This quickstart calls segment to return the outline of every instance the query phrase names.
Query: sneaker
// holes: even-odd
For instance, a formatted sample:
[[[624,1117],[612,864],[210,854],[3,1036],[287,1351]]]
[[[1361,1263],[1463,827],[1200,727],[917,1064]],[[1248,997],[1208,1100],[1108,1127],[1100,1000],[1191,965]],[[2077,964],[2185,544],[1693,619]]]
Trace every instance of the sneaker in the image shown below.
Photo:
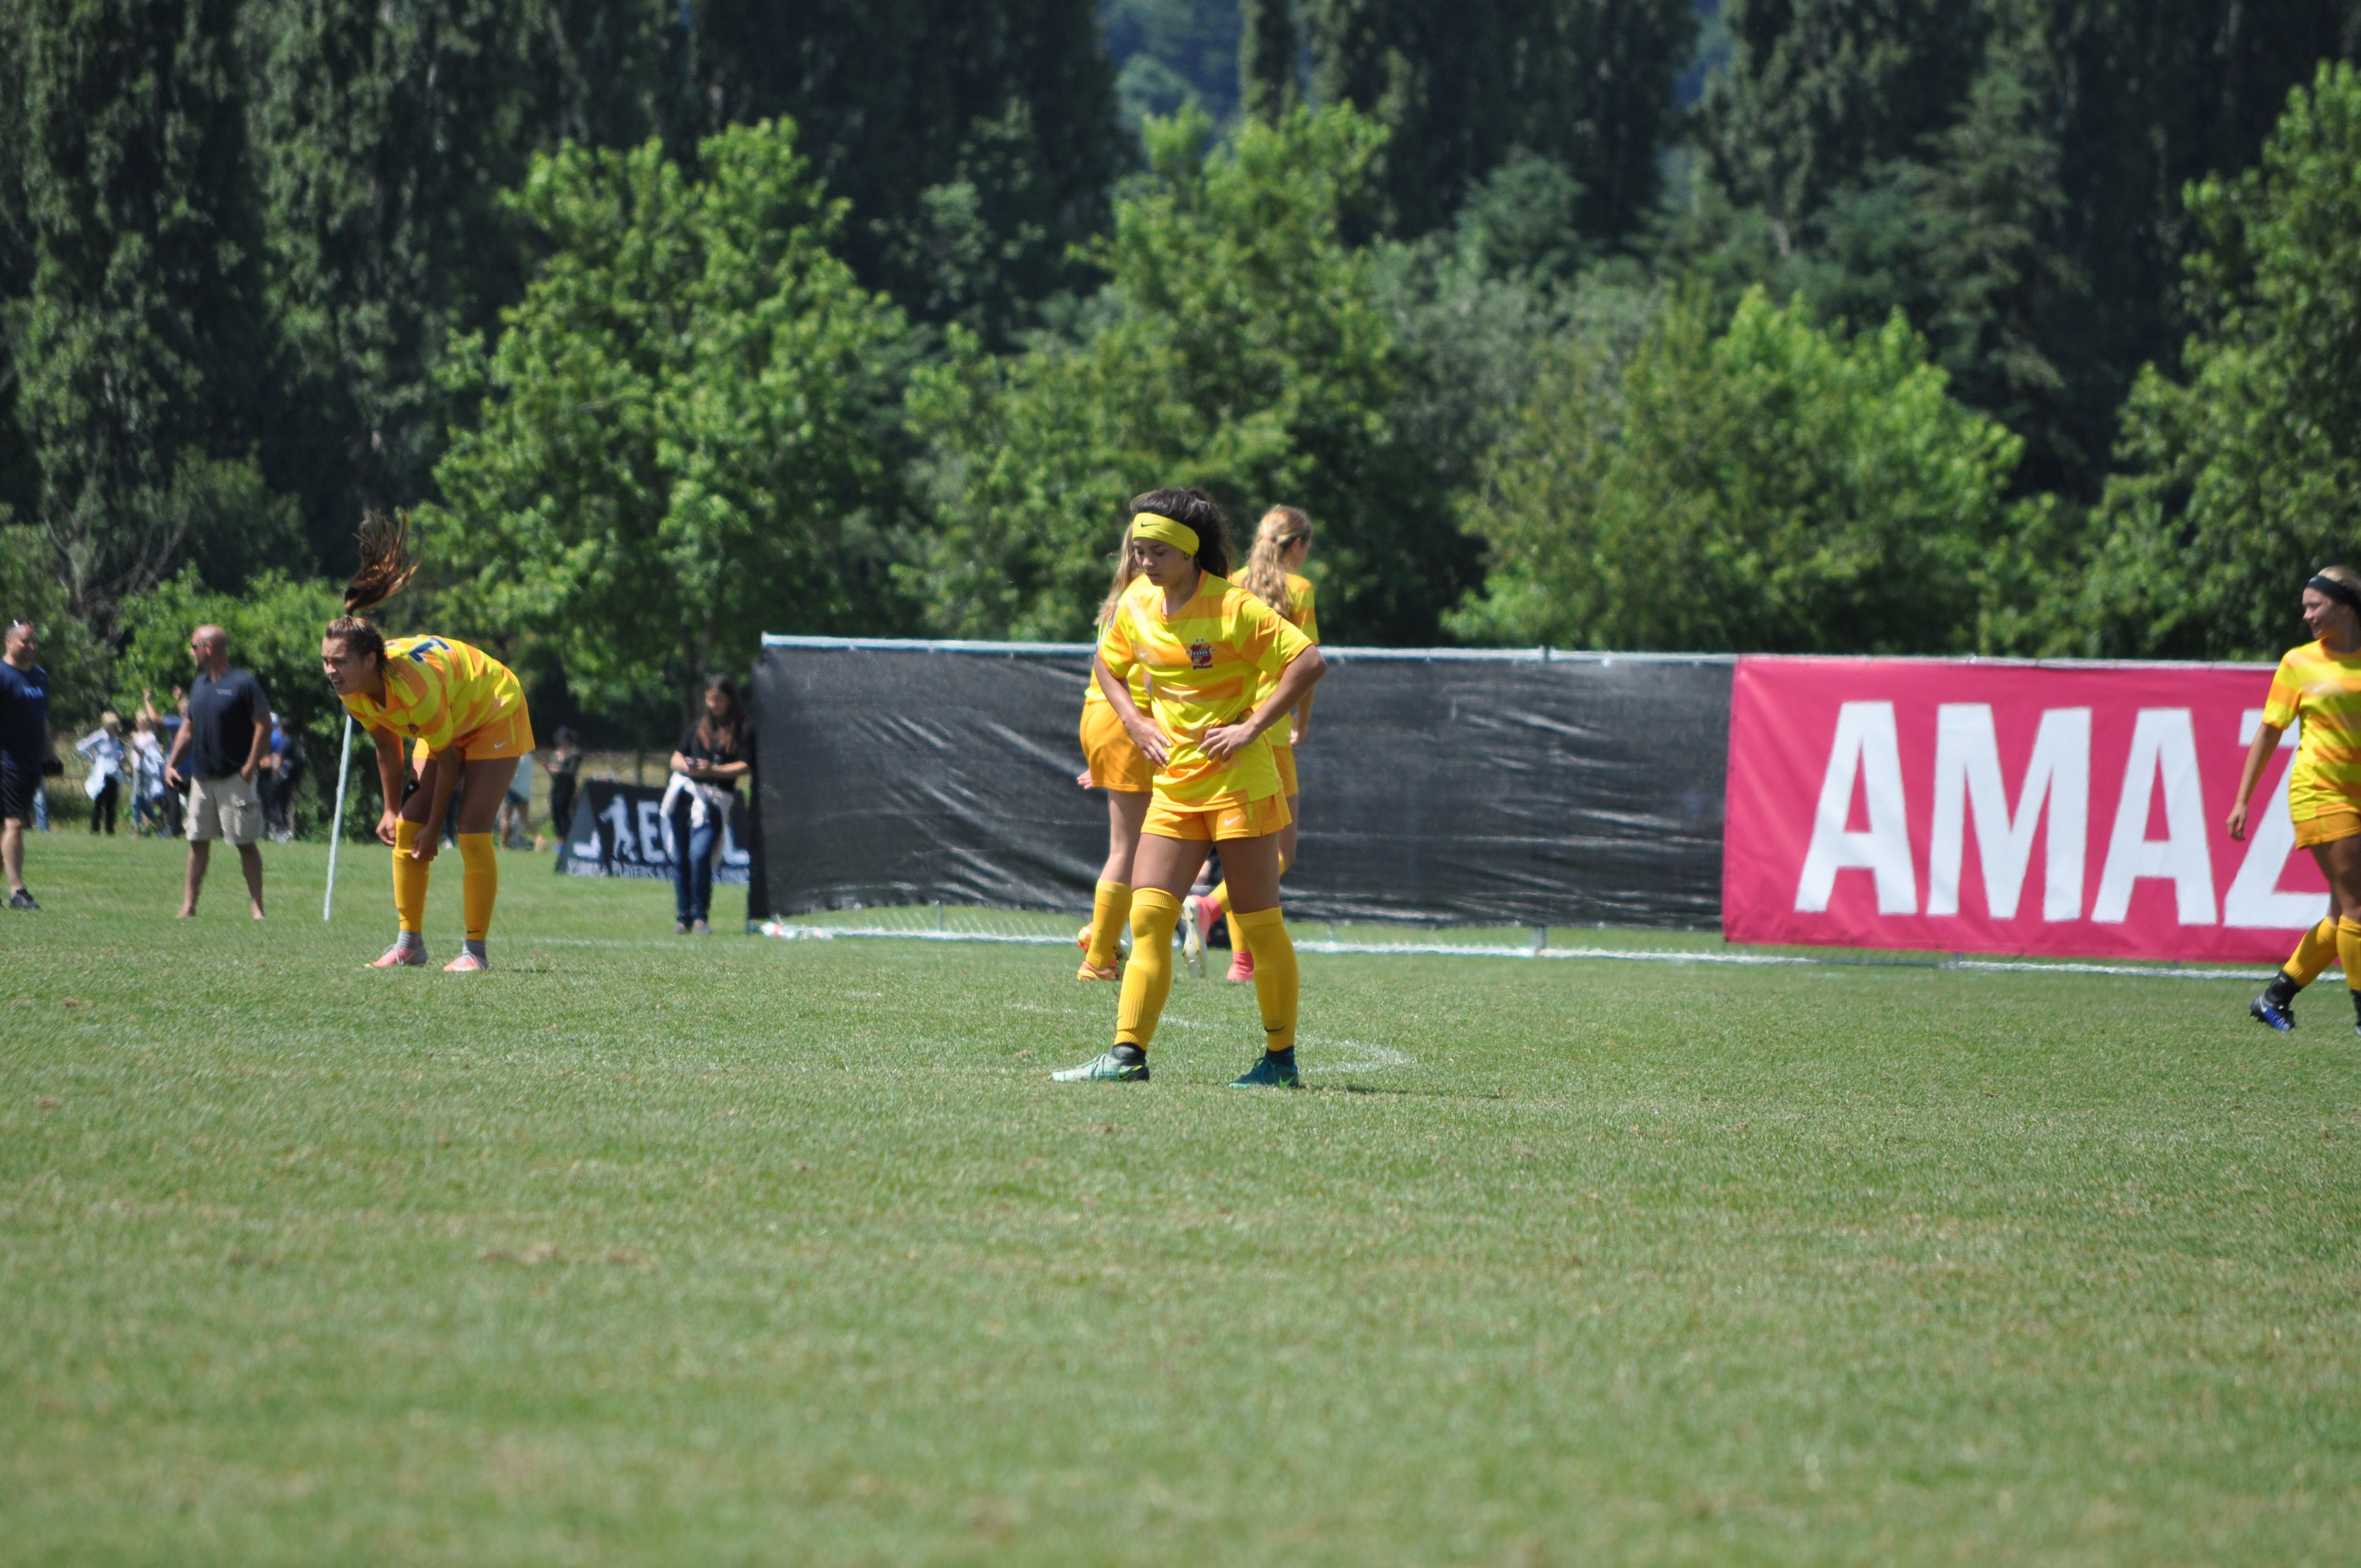
[[[464,973],[481,972],[487,970],[489,966],[486,960],[473,953],[464,951],[443,968],[445,973]]]
[[[1253,1068],[1232,1082],[1231,1087],[1248,1088],[1270,1087],[1293,1089],[1301,1087],[1291,1050],[1279,1053],[1265,1052]]]
[[[1251,949],[1240,949],[1235,953],[1226,975],[1228,981],[1235,983],[1251,982],[1254,976],[1255,965]]]
[[[2249,1013],[2251,1017],[2279,1032],[2289,1032],[2295,1028],[2295,1019],[2291,1006],[2276,1002],[2268,990],[2250,1001]],[[2356,1021],[2356,1031],[2361,1031],[2361,1021]]]
[[[27,889],[20,888],[13,892],[7,902],[7,908],[16,911],[37,911],[41,907]]]
[[[398,941],[367,967],[374,969],[389,969],[396,967],[425,967],[429,960],[423,943],[405,944]]]
[[[686,921],[676,921],[674,929],[673,934],[676,936],[684,936],[691,934],[689,925]]]
[[[1149,1069],[1146,1060],[1129,1061],[1119,1059],[1115,1051],[1111,1050],[1086,1063],[1051,1074],[1053,1081],[1069,1082],[1097,1081],[1144,1082],[1149,1080]]]
[[[707,920],[700,918],[692,923],[691,935],[702,937],[711,935],[711,928]]]
[[[1076,980],[1083,981],[1119,981],[1121,978],[1120,962],[1113,963],[1103,969],[1093,967],[1085,958],[1077,973]]]
[[[1191,894],[1183,900],[1181,927],[1183,959],[1192,975],[1202,979],[1204,975],[1204,927],[1207,924],[1208,901]]]

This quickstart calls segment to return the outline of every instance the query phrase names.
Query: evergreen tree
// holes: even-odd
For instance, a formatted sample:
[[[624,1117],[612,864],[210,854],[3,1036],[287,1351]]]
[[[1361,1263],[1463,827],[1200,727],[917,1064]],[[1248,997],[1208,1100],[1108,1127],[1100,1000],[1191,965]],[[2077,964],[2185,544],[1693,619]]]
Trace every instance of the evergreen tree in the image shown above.
[[[1275,123],[1300,100],[1298,71],[1300,43],[1291,0],[1245,0],[1241,7],[1239,54],[1240,99],[1243,112],[1267,123]]]
[[[1397,235],[1417,236],[1445,226],[1468,192],[1520,147],[1562,165],[1583,188],[1578,217],[1586,236],[1609,240],[1631,233],[1650,211],[1659,190],[1662,155],[1677,125],[1673,84],[1693,47],[1697,24],[1690,0],[1307,0],[1317,100],[1355,104],[1390,131],[1379,178],[1389,225]]]
[[[764,0],[706,0],[697,13],[690,70],[697,103],[708,126],[792,115],[829,190],[851,203],[843,249],[865,284],[888,291],[920,320],[963,323],[999,343],[1029,322],[1034,302],[1088,282],[1069,250],[1104,227],[1108,188],[1127,159],[1116,120],[1112,67],[1100,45],[1093,0],[848,0],[788,7]]]

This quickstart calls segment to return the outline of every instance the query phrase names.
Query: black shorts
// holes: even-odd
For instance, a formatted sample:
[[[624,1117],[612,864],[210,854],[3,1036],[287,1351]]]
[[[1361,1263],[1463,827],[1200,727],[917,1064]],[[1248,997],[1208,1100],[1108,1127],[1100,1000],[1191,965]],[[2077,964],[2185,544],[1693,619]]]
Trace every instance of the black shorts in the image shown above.
[[[34,818],[34,795],[42,777],[38,766],[26,767],[11,758],[0,757],[0,819],[15,820],[29,824]]]

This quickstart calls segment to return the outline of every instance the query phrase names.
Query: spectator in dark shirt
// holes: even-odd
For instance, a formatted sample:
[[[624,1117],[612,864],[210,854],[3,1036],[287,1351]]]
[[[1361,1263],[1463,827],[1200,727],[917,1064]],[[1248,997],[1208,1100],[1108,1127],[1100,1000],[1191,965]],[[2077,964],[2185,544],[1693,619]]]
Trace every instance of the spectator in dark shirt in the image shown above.
[[[11,910],[37,910],[39,906],[26,887],[22,874],[24,829],[34,817],[36,799],[50,752],[48,675],[34,661],[40,645],[37,630],[29,622],[13,621],[5,631],[5,657],[0,657],[0,859],[10,891],[7,905]]]
[[[555,731],[555,743],[545,765],[550,774],[549,816],[554,834],[561,842],[569,835],[583,752],[574,729],[562,725]]]
[[[672,831],[676,904],[676,934],[709,935],[708,919],[714,861],[735,795],[737,781],[751,773],[756,753],[753,728],[730,676],[718,674],[708,678],[704,695],[705,712],[685,733],[670,762],[672,775],[661,809]]]
[[[212,840],[224,838],[237,848],[249,894],[251,917],[264,918],[261,856],[256,843],[262,830],[263,805],[256,779],[269,741],[270,706],[260,684],[251,674],[229,666],[226,632],[211,625],[196,628],[189,647],[199,674],[189,694],[187,721],[175,738],[167,766],[167,782],[176,786],[188,780],[187,834],[190,845],[181,918],[193,916],[209,861]]]

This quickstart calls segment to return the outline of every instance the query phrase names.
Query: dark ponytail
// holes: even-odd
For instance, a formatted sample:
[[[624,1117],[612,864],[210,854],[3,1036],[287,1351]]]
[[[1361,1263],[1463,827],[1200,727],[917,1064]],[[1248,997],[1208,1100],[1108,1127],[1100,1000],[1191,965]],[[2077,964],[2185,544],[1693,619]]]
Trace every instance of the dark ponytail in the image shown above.
[[[382,604],[406,587],[416,576],[420,565],[411,548],[406,514],[372,511],[366,514],[357,536],[361,564],[343,592],[345,614],[330,622],[324,637],[344,641],[348,655],[370,657],[383,669],[385,641],[381,630],[362,613]]]

